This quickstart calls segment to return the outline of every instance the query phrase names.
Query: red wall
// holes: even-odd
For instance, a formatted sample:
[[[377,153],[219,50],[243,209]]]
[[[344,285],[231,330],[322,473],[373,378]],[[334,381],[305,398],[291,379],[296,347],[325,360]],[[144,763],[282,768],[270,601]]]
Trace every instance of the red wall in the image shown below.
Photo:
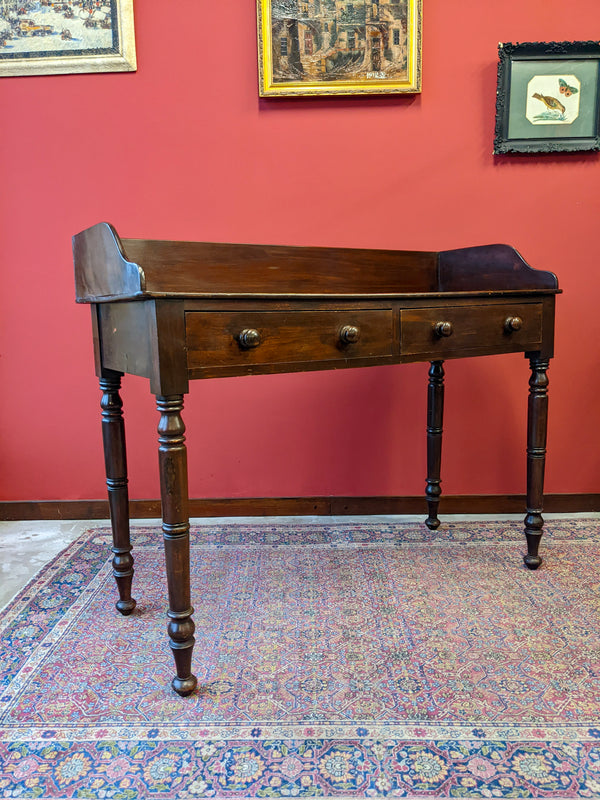
[[[600,37],[598,0],[505,0],[500,5],[471,0],[424,0],[422,94],[411,97],[258,100],[255,13],[252,0],[215,3],[181,0],[175,4],[142,2],[136,6],[137,73],[9,78],[0,78],[0,271],[0,425],[2,430],[0,500],[100,498],[104,496],[99,421],[99,393],[93,369],[89,308],[74,304],[70,235],[100,220],[111,221],[124,237],[138,237],[436,250],[498,241],[514,245],[532,266],[557,272],[564,293],[558,300],[556,357],[550,368],[550,421],[546,487],[549,492],[600,492],[598,419],[600,327],[596,313],[600,276],[597,260],[600,162],[598,154],[493,157],[497,42],[571,40]],[[192,497],[415,494],[423,492],[426,364],[394,367],[194,382],[186,407]],[[448,362],[443,487],[450,494],[523,492],[527,365],[518,355]],[[156,470],[156,411],[145,380],[124,378],[132,497],[158,497]]]

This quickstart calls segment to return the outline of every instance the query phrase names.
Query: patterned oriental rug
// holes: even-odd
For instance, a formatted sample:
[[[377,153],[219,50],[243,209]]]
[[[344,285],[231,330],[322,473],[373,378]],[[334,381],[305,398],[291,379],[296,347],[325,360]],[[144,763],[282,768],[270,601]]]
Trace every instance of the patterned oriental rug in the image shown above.
[[[167,641],[161,532],[156,528],[134,528],[136,613],[125,619],[114,610],[116,591],[109,563],[110,530],[93,528],[54,559],[1,615],[0,796],[6,798],[198,798],[207,797],[600,798],[600,522],[556,519],[546,522],[543,568],[531,573],[521,564],[524,542],[520,523],[451,523],[432,533],[419,523],[201,525],[192,530],[193,590],[197,636],[194,664],[201,690],[182,699],[169,688],[174,665]]]

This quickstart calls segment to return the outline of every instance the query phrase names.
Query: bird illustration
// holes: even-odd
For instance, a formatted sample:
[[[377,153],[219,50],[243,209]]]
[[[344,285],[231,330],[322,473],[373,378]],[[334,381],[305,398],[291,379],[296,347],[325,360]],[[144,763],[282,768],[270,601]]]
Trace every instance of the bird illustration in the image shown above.
[[[558,110],[564,114],[565,110],[565,106],[557,99],[551,96],[545,95],[538,93],[534,93],[532,98],[538,99],[546,105],[548,109],[553,110]]]

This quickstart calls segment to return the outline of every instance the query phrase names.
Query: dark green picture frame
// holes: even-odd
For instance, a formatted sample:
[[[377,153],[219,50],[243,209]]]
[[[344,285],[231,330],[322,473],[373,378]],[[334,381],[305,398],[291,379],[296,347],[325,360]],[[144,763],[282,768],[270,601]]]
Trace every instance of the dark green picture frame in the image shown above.
[[[500,43],[498,47],[499,62],[498,69],[494,154],[600,151],[600,42],[592,41],[572,42],[556,42]]]

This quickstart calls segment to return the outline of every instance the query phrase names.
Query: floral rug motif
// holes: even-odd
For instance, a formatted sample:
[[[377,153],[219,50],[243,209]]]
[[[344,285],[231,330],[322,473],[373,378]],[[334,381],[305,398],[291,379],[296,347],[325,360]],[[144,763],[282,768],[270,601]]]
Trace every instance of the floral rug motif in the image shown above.
[[[116,591],[110,565],[110,529],[94,527],[54,559],[0,615],[0,798],[104,798],[110,800],[273,797],[600,798],[600,521],[576,518],[547,520],[542,545],[543,567],[532,573],[523,566],[524,539],[520,522],[453,522],[433,531],[418,523],[237,524],[197,526],[192,529],[192,592],[196,630],[194,666],[200,689],[188,698],[180,698],[169,688],[174,668],[166,633],[166,592],[161,530],[133,527],[136,611],[125,619],[114,610]]]

